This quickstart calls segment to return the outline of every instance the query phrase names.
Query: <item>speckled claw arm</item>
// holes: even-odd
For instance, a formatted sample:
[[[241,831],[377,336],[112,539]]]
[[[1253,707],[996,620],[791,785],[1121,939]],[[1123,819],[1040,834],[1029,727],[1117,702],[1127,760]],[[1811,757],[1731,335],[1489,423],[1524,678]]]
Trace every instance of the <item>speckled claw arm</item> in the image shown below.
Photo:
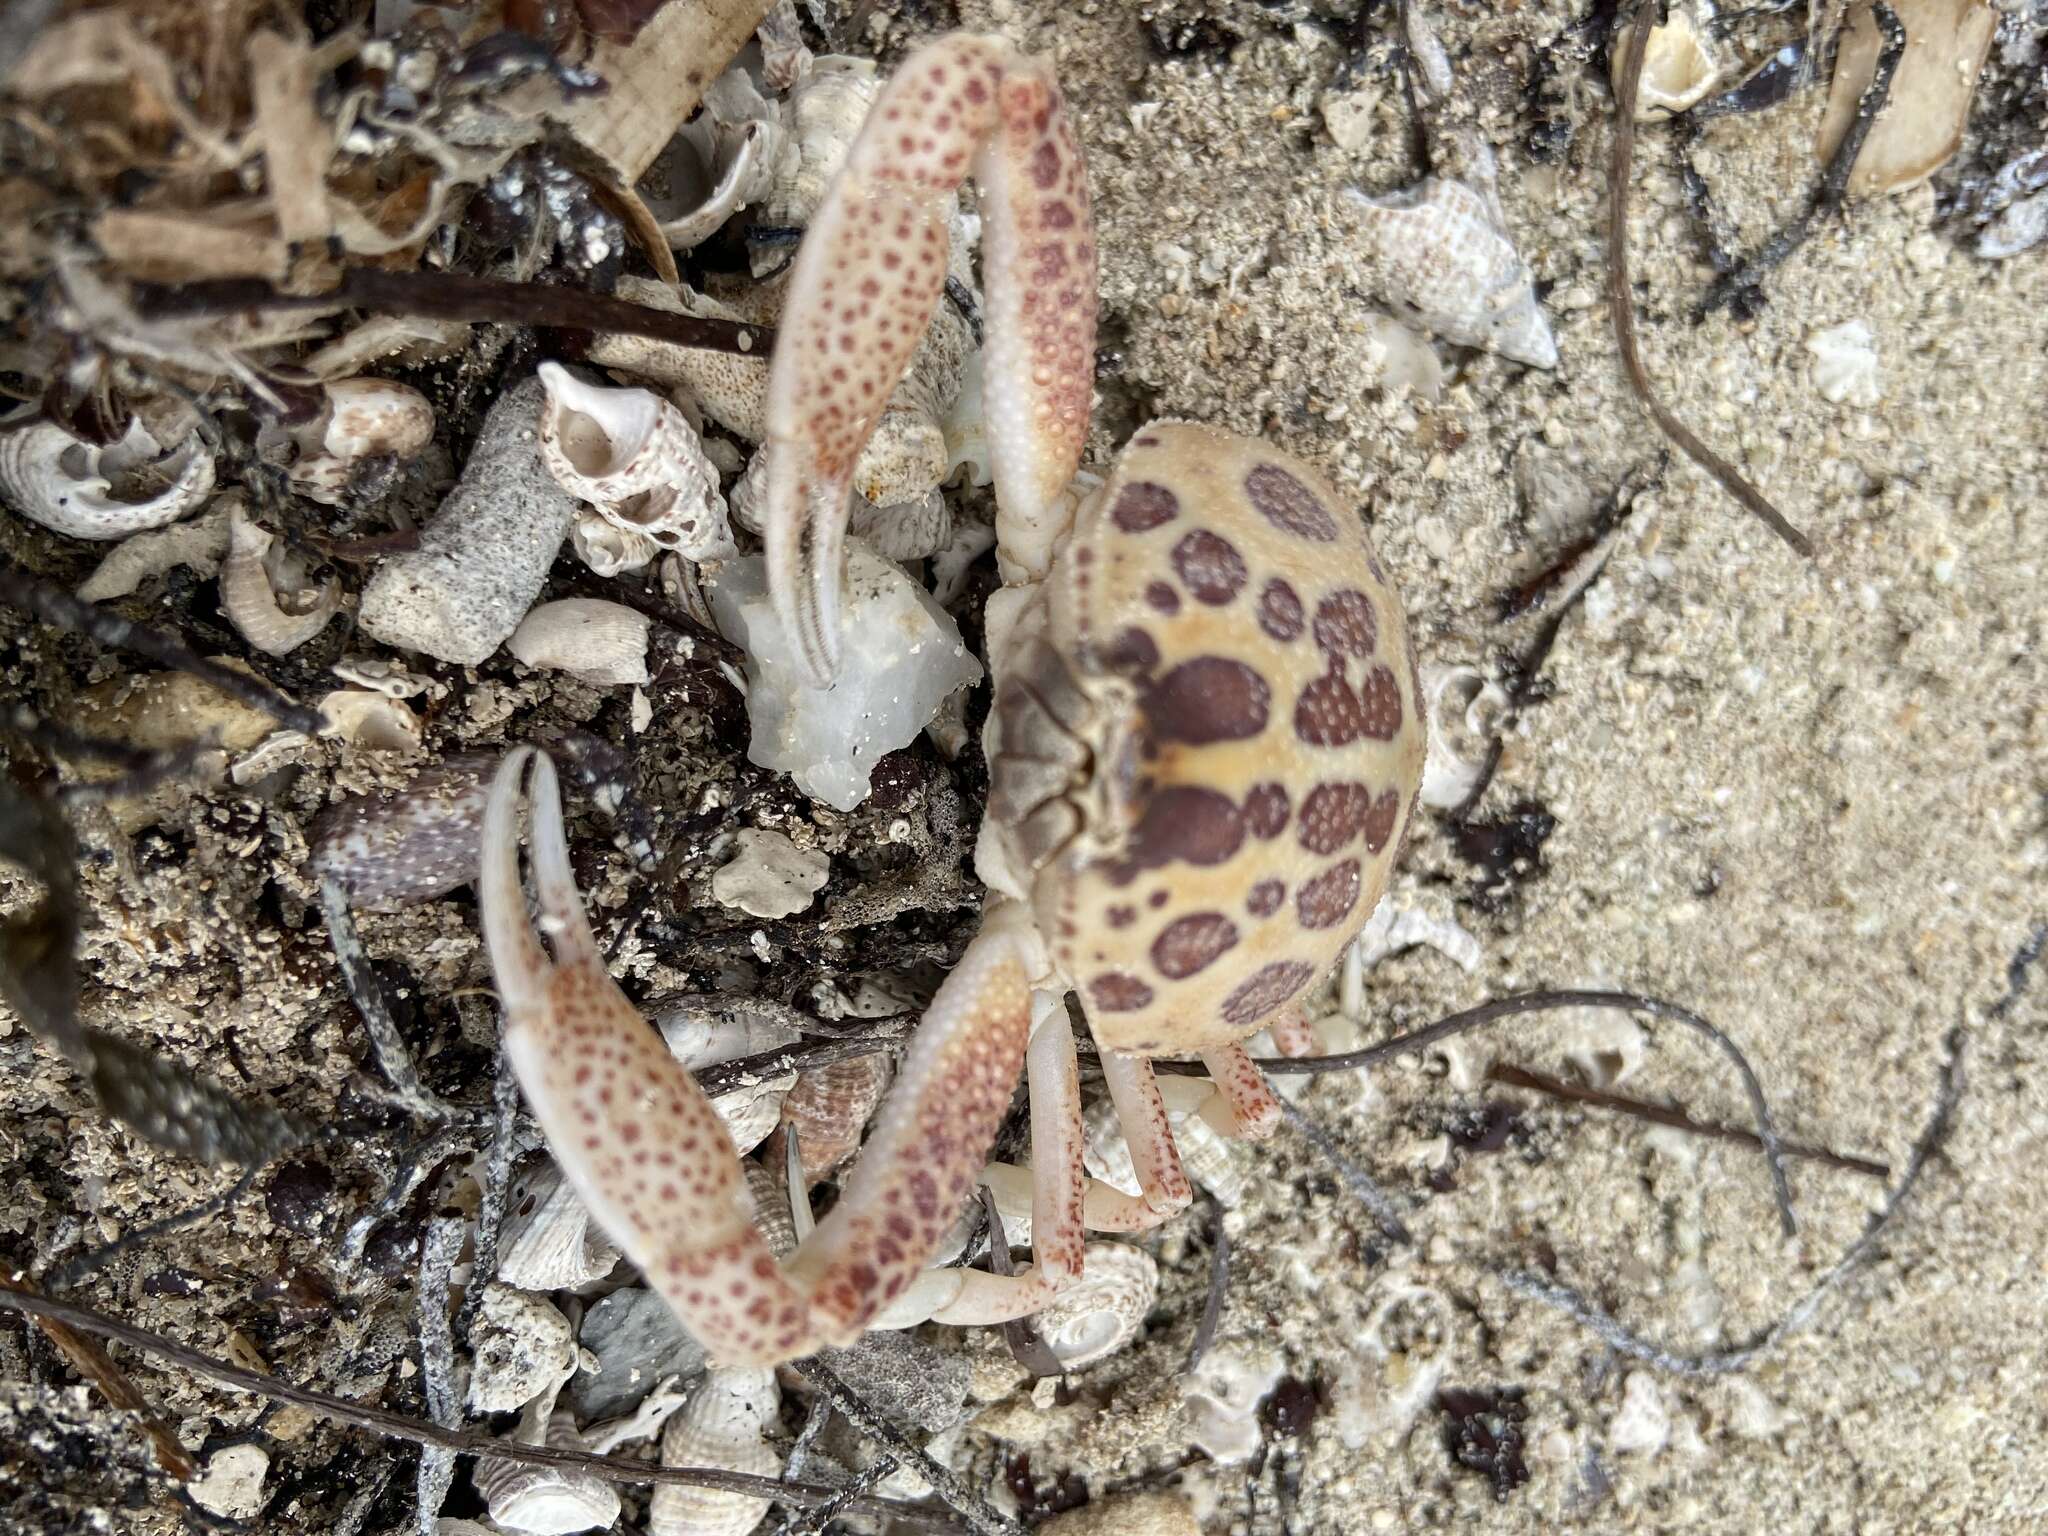
[[[773,600],[818,686],[830,682],[840,661],[839,594],[849,486],[857,457],[919,344],[946,277],[949,236],[945,200],[971,170],[981,190],[985,237],[985,411],[1003,545],[1035,575],[1042,574],[1065,520],[1048,512],[1071,481],[1084,443],[1092,389],[1097,261],[1080,152],[1049,66],[994,38],[955,35],[921,48],[885,87],[813,221],[792,270],[770,375],[768,409],[770,453],[766,537]]]
[[[506,1015],[506,1044],[513,1068],[557,1160],[597,1220],[719,1362],[769,1365],[856,1338],[884,1306],[912,1285],[973,1186],[1018,1075],[1031,1027],[1024,919],[999,904],[927,1009],[889,1101],[839,1202],[782,1267],[752,1222],[748,1190],[734,1148],[712,1103],[612,982],[584,913],[570,868],[555,771],[546,757],[524,747],[508,756],[493,785],[486,812],[481,897],[484,932]],[[551,960],[529,924],[518,869],[516,811],[528,762],[534,762],[532,861],[542,923],[555,952]]]

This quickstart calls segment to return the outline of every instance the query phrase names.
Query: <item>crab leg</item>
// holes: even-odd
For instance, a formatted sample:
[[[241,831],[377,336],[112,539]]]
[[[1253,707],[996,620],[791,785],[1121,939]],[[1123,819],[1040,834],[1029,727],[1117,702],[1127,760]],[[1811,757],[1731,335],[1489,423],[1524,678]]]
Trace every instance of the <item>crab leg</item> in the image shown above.
[[[1193,1188],[1182,1166],[1172,1132],[1170,1119],[1149,1059],[1104,1051],[1098,1057],[1143,1196],[1151,1209],[1164,1217],[1178,1213],[1192,1203]]]
[[[1016,913],[999,906],[938,992],[910,1044],[908,1061],[876,1133],[837,1206],[781,1267],[756,1227],[738,1157],[712,1103],[613,984],[585,917],[570,869],[554,770],[544,754],[535,760],[532,856],[543,924],[556,953],[550,962],[527,922],[517,863],[517,804],[530,749],[519,749],[502,765],[487,805],[480,891],[485,936],[505,1009],[507,1053],[551,1150],[596,1219],[720,1363],[775,1363],[856,1338],[876,1312],[915,1281],[971,1188],[1015,1084],[1029,1031],[1029,989]]]
[[[773,604],[817,685],[829,683],[840,660],[840,590],[849,485],[858,456],[920,342],[946,276],[949,241],[945,203],[970,169],[982,192],[986,341],[984,355],[987,432],[999,504],[998,541],[1030,576],[1043,575],[1065,519],[1055,510],[1080,460],[1091,400],[1096,304],[1096,257],[1081,154],[1049,65],[994,39],[954,34],[920,49],[882,90],[806,234],[792,271],[771,368],[767,404],[770,453],[766,538]]]
[[[1220,1103],[1213,1099],[1200,1112],[1218,1132],[1248,1140],[1262,1140],[1272,1136],[1283,1114],[1280,1102],[1243,1046],[1233,1044],[1200,1054],[1215,1086]]]

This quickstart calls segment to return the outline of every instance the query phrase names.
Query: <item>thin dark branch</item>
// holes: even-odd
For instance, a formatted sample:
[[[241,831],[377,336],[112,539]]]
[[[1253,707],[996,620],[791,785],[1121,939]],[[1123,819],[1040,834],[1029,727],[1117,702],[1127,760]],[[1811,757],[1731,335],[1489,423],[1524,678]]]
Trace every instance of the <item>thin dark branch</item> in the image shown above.
[[[235,1205],[273,1167],[275,1158],[249,1166],[231,1185],[213,1196],[149,1224],[130,1229],[108,1243],[75,1255],[45,1275],[46,1282],[58,1289],[70,1289],[127,1252],[194,1225]],[[295,1148],[287,1146],[278,1150],[277,1157]]]
[[[1501,1278],[1513,1291],[1556,1308],[1590,1329],[1614,1350],[1663,1371],[1690,1376],[1720,1375],[1742,1369],[1809,1321],[1829,1292],[1869,1256],[1915,1188],[1931,1160],[1947,1136],[1962,1089],[1963,1033],[1958,1029],[1950,1032],[1934,1108],[1910,1156],[1902,1179],[1870,1221],[1864,1233],[1782,1318],[1730,1349],[1691,1354],[1671,1350],[1642,1337],[1574,1289],[1532,1272],[1503,1272]]]
[[[1010,1319],[1002,1324],[1005,1341],[1015,1361],[1036,1379],[1064,1375],[1064,1368],[1058,1357],[1028,1317]],[[994,1191],[984,1183],[978,1191],[988,1237],[987,1255],[989,1272],[999,1276],[1009,1276],[1015,1273],[1008,1242]]]
[[[1289,1121],[1319,1155],[1334,1168],[1344,1183],[1368,1210],[1389,1240],[1400,1243],[1412,1242],[1412,1234],[1400,1218],[1391,1196],[1345,1155],[1332,1138],[1303,1111],[1289,1100],[1282,1098],[1278,1102]]]
[[[1618,344],[1630,383],[1659,428],[1732,496],[1802,556],[1813,558],[1812,544],[1734,466],[1712,451],[1664,405],[1655,391],[1641,357],[1636,332],[1628,261],[1627,222],[1635,131],[1634,112],[1648,37],[1659,8],[1654,0],[1642,0],[1628,34],[1619,84],[1613,146],[1609,170],[1609,218],[1607,234],[1607,272],[1610,306]]]
[[[710,1467],[664,1467],[629,1458],[532,1445],[473,1431],[444,1428],[421,1419],[294,1384],[238,1366],[177,1343],[151,1331],[70,1302],[0,1288],[0,1308],[52,1320],[135,1347],[219,1384],[303,1407],[319,1417],[400,1440],[469,1455],[582,1471],[622,1484],[666,1484],[701,1487],[788,1501],[819,1503],[836,1496],[841,1489],[827,1484],[785,1481]],[[898,1501],[867,1496],[855,1502],[856,1512],[900,1521],[922,1530],[956,1531],[960,1525],[938,1512]],[[1003,1521],[996,1528],[1006,1536],[1016,1536],[1017,1528]]]
[[[1695,316],[1701,318],[1732,303],[1746,290],[1755,288],[1767,274],[1777,268],[1806,241],[1817,219],[1843,205],[1854,166],[1873,126],[1889,99],[1891,86],[1906,46],[1906,31],[1893,9],[1881,0],[1874,0],[1870,12],[1884,36],[1871,79],[1861,93],[1851,122],[1804,209],[1754,255],[1715,279]]]
[[[142,284],[135,289],[137,312],[146,319],[228,316],[250,311],[354,308],[446,320],[549,327],[642,336],[687,347],[765,358],[773,347],[774,333],[766,327],[676,313],[560,285],[520,282],[456,274],[357,267],[349,269],[334,288],[316,295],[291,294],[259,279],[221,279],[166,286]]]
[[[1615,1094],[1549,1076],[1510,1063],[1494,1062],[1487,1070],[1487,1080],[1542,1093],[1559,1099],[1615,1111],[1631,1117],[1705,1137],[1727,1140],[1754,1146],[1761,1145],[1758,1136],[1745,1128],[1696,1120],[1681,1109]],[[1804,1159],[1881,1179],[1890,1178],[1890,1167],[1883,1163],[1798,1142],[1784,1142],[1780,1148],[1787,1157]]]
[[[311,735],[320,732],[327,724],[320,712],[299,705],[259,678],[226,667],[202,657],[168,634],[131,622],[13,566],[0,566],[0,603],[28,612],[42,621],[89,638],[102,645],[132,652],[160,664],[198,677],[242,703],[272,716],[285,726]]]
[[[1229,1280],[1230,1241],[1225,1226],[1225,1211],[1221,1202],[1211,1195],[1209,1199],[1211,1221],[1212,1249],[1209,1287],[1202,1315],[1189,1350],[1186,1368],[1191,1373],[1204,1357],[1212,1344],[1220,1322]]]
[[[903,1023],[883,1033],[853,1038],[815,1039],[694,1070],[693,1074],[706,1095],[714,1097],[763,1078],[780,1076],[795,1068],[811,1069],[891,1050],[908,1036],[914,1020],[906,1015]]]

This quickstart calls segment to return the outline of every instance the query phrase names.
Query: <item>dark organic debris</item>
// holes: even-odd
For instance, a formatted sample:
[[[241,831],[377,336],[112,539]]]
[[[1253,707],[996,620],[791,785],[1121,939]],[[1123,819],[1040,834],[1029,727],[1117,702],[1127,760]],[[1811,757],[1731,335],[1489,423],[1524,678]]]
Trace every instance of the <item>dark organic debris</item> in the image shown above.
[[[1034,1477],[1029,1453],[1018,1453],[1009,1457],[1004,1467],[1005,1484],[1015,1501],[1020,1515],[1033,1524],[1061,1513],[1087,1505],[1090,1499],[1087,1483],[1069,1470],[1063,1470],[1057,1476],[1042,1484]]]
[[[1521,1116],[1515,1108],[1503,1101],[1493,1100],[1453,1117],[1445,1129],[1452,1144],[1465,1152],[1490,1153],[1500,1151],[1508,1145],[1510,1139],[1525,1129]]]
[[[1454,1465],[1484,1473],[1492,1484],[1496,1499],[1504,1501],[1513,1490],[1528,1482],[1530,1474],[1523,1456],[1527,1410],[1520,1387],[1493,1389],[1442,1388],[1435,1394],[1434,1407],[1448,1419],[1443,1438]]]
[[[1484,910],[1498,910],[1509,888],[1527,883],[1545,872],[1540,852],[1556,826],[1556,820],[1541,803],[1524,800],[1500,817],[1462,823],[1454,828],[1454,845],[1459,855],[1482,872],[1474,900]]]
[[[1270,1438],[1297,1438],[1306,1434],[1320,1413],[1322,1406],[1319,1390],[1313,1381],[1287,1375],[1275,1386],[1260,1405],[1260,1419]]]

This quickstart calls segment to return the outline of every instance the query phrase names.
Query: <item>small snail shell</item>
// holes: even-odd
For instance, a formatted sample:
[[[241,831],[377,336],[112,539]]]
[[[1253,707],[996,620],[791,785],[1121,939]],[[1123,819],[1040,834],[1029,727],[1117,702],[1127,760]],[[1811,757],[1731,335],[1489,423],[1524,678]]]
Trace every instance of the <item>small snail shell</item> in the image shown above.
[[[1107,1357],[1126,1346],[1138,1334],[1158,1294],[1158,1273],[1154,1261],[1142,1250],[1123,1243],[1096,1242],[1086,1245],[1083,1274],[1060,1291],[1054,1300],[1032,1319],[1034,1326],[1064,1367],[1076,1369]]]
[[[798,1136],[798,1148],[807,1182],[815,1183],[827,1177],[859,1149],[865,1127],[893,1075],[889,1055],[878,1053],[801,1071],[781,1106],[782,1126]]]
[[[15,510],[54,532],[87,540],[113,540],[170,523],[197,509],[215,486],[214,458],[196,434],[168,454],[137,418],[117,444],[103,448],[84,442],[53,422],[41,421],[0,432],[0,491]],[[113,477],[146,471],[168,484],[142,500],[125,500],[114,495]]]
[[[435,424],[433,406],[421,392],[394,381],[367,377],[342,379],[326,385],[330,413],[319,449],[302,455],[289,472],[290,483],[298,493],[328,506],[340,502],[360,460],[373,457],[403,457],[419,452],[432,440]]]
[[[235,498],[229,510],[229,547],[218,578],[222,608],[231,623],[251,646],[271,656],[282,656],[314,637],[340,608],[340,588],[332,579],[310,594],[302,589],[287,596],[278,590],[273,536],[250,518],[241,498]]]

